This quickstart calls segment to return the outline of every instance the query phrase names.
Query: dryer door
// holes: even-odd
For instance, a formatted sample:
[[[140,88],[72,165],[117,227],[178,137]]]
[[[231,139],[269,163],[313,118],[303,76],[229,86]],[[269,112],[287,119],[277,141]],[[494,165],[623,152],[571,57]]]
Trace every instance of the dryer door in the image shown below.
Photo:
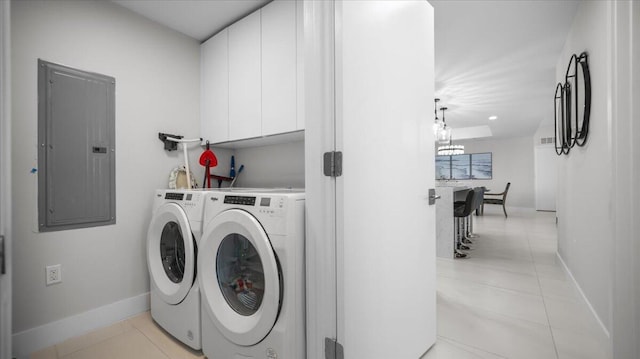
[[[220,213],[205,227],[199,250],[198,261],[199,280],[202,296],[202,304],[206,312],[219,330],[227,339],[239,345],[248,346],[258,343],[268,335],[277,320],[281,303],[281,275],[278,263],[269,238],[260,223],[250,214],[242,210],[232,209]]]
[[[194,243],[192,231],[184,210],[178,205],[174,203],[167,203],[158,208],[153,217],[148,230],[147,245],[147,251],[148,267],[151,281],[156,287],[161,298],[168,304],[178,304],[185,298],[193,284],[195,277],[196,257],[195,253],[196,249]]]

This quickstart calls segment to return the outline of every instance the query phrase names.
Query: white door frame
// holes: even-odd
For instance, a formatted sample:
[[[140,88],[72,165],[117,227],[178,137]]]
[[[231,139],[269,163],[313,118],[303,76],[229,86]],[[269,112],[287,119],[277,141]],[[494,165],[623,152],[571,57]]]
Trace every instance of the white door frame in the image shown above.
[[[10,0],[2,0],[0,4],[0,17],[1,21],[0,32],[0,83],[2,87],[0,91],[1,95],[0,100],[0,235],[4,235],[5,267],[6,271],[4,275],[0,275],[0,359],[10,359],[12,352],[12,325],[11,260],[11,180],[10,176],[11,160],[11,128],[10,124],[11,104],[10,91],[11,87],[10,68]]]
[[[634,161],[633,172],[630,180],[635,184],[633,195],[633,199],[632,218],[639,218],[640,214],[640,191],[637,186],[640,181],[640,142],[637,141],[640,136],[640,126],[637,121],[640,115],[640,66],[638,66],[638,60],[640,57],[640,4],[636,1],[631,3],[632,8],[630,12],[632,17],[632,43],[634,44],[633,51],[630,58],[635,59],[632,63],[632,79],[633,83],[632,88],[632,113],[629,119],[635,119],[632,137],[636,140],[632,142],[633,148],[632,147]],[[637,240],[637,236],[640,231],[640,222],[635,219],[634,224],[633,232],[636,236],[635,246],[634,265],[633,271],[635,278],[635,293],[634,297],[635,309],[635,338],[640,337],[640,241]],[[640,342],[634,339],[635,350],[634,357],[640,357]]]
[[[611,146],[611,159],[613,166],[613,177],[611,205],[614,228],[614,238],[612,252],[612,261],[611,350],[613,358],[640,358],[640,343],[637,339],[640,335],[640,244],[638,237],[640,226],[637,219],[640,214],[640,190],[637,185],[640,181],[640,144],[637,139],[640,138],[640,126],[637,121],[640,114],[640,69],[637,60],[640,55],[640,5],[636,2],[611,2],[611,14],[610,56],[609,90],[612,94],[612,102],[610,106]]]
[[[334,55],[335,48],[334,31],[335,25],[333,1],[305,1],[298,3],[303,6],[304,22],[304,84],[301,98],[304,102],[305,130],[306,251],[307,351],[307,359],[318,359],[325,358],[325,338],[337,339],[336,246],[336,179],[323,175],[323,153],[335,150],[335,130]]]

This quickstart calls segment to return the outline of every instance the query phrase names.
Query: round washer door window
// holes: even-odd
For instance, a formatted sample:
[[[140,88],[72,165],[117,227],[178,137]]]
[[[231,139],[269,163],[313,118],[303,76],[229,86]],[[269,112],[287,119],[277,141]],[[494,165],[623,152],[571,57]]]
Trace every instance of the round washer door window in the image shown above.
[[[248,346],[255,345],[267,336],[275,324],[280,309],[281,293],[280,270],[270,240],[261,225],[251,214],[239,209],[232,209],[220,213],[205,226],[198,253],[198,275],[205,315],[209,316],[220,332],[229,340],[237,345]]]
[[[219,246],[216,258],[216,268],[219,287],[228,305],[240,315],[247,316],[255,314],[262,303],[264,293],[265,281],[264,270],[260,256],[255,246],[244,235],[233,233],[224,237]]]
[[[163,266],[166,276],[174,283],[179,283],[183,280],[185,268],[185,255],[184,238],[180,229],[180,226],[177,222],[171,221],[166,223],[162,231],[159,248]]]
[[[151,282],[157,288],[157,292],[164,302],[171,304],[178,304],[185,298],[193,284],[195,277],[195,247],[193,242],[192,231],[185,213],[176,203],[165,203],[154,214],[147,233],[147,259]]]

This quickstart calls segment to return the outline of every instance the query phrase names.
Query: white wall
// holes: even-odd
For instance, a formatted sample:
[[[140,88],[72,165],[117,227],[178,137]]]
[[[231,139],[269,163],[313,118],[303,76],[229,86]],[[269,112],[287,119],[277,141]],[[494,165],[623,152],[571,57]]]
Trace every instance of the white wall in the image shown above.
[[[558,174],[557,170],[558,164],[558,159],[553,145],[546,144],[534,147],[535,175],[535,209],[541,211],[556,211]]]
[[[492,152],[493,172],[493,178],[488,180],[459,181],[471,187],[484,186],[494,192],[502,192],[508,182],[512,182],[507,199],[507,207],[515,207],[531,209],[535,208],[534,177],[534,154],[530,136],[512,138],[484,139],[458,141],[454,143],[465,145],[465,153],[473,153]],[[492,211],[491,207],[498,207],[487,205],[484,210]],[[501,207],[498,212],[502,212]]]
[[[554,137],[554,133],[553,118],[549,118],[551,119],[546,119],[542,121],[535,134],[533,138],[533,146],[537,146],[541,144],[540,139],[544,137],[545,138]]]
[[[157,137],[157,132],[167,132],[192,137],[199,136],[199,42],[143,18],[108,1],[13,1],[12,5],[13,121],[13,181],[14,247],[13,330],[17,333],[148,292],[149,284],[146,262],[146,232],[151,213],[152,193],[157,188],[166,188],[170,169],[182,162],[181,152],[166,153]],[[37,163],[37,58],[85,70],[106,74],[116,78],[116,174],[117,225],[47,233],[36,233],[37,176],[29,173]],[[62,264],[62,284],[45,287],[45,265]],[[196,162],[201,151],[198,147],[193,153],[192,165]]]
[[[613,231],[612,214],[612,168],[611,163],[610,128],[612,119],[607,107],[612,95],[608,87],[608,81],[610,77],[608,56],[612,53],[608,43],[610,32],[609,19],[611,6],[610,2],[589,1],[581,3],[556,68],[556,81],[564,81],[564,76],[570,57],[574,53],[579,54],[583,51],[588,51],[592,93],[591,116],[588,142],[585,147],[574,147],[568,156],[560,156],[559,161],[559,178],[557,200],[558,234],[558,251],[606,329],[610,329],[611,289],[611,254]]]
[[[235,149],[236,172],[243,163],[245,167],[238,179],[234,187],[280,187],[305,188],[305,161],[304,141],[299,141],[288,143],[249,148]]]
[[[539,127],[533,137],[534,157],[534,166],[535,206],[536,210],[549,210],[553,211],[556,209],[558,173],[557,174],[558,160],[553,143],[549,144],[541,144],[541,138],[552,138],[555,136],[553,122],[553,117],[542,121]]]

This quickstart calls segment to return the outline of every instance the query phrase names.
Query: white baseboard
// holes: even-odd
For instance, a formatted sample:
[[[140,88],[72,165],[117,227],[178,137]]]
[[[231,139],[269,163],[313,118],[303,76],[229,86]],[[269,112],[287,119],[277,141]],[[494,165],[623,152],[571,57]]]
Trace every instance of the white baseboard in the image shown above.
[[[82,313],[75,315],[50,323],[13,334],[13,356],[18,359],[27,358],[31,353],[62,342],[70,338],[88,333],[93,330],[114,324],[127,318],[149,310],[150,306],[149,301],[149,292],[140,295],[122,300]]]
[[[528,207],[505,206],[508,214],[515,213],[524,213],[531,214],[536,212],[535,209],[536,208]],[[485,213],[494,214],[499,214],[504,215],[503,210],[501,205],[490,205],[488,204],[484,206]]]
[[[565,270],[568,274],[576,287],[578,289],[579,293],[598,323],[603,332],[606,336],[606,338],[610,340],[610,334],[608,330],[595,310],[579,284],[566,264],[559,252],[556,252],[556,254],[563,266]]]
[[[531,207],[513,207],[507,206],[507,211],[511,211],[510,210],[516,213],[536,213],[535,208]]]

